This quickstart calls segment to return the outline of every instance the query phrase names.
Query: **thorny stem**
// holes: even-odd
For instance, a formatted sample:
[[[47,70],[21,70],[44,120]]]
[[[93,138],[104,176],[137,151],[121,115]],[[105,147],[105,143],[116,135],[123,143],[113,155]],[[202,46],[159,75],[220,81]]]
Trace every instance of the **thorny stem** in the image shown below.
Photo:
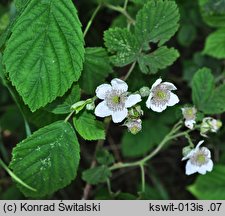
[[[84,31],[84,37],[85,37],[91,26],[95,17],[101,8],[102,6],[100,3],[93,13]]]
[[[104,4],[106,7],[112,10],[116,11],[120,13],[126,17],[129,23],[130,22],[131,24],[135,24],[135,21],[126,10],[125,8],[119,6],[115,6],[110,4]]]
[[[111,166],[110,169],[111,171],[123,168],[130,167],[143,166],[161,150],[165,145],[165,144],[174,139],[179,137],[184,136],[190,132],[192,130],[189,130],[175,134],[177,132],[177,128],[180,128],[180,121],[179,124],[175,125],[177,127],[173,127],[173,129],[168,133],[157,147],[155,150],[154,150],[148,155],[142,159],[135,162],[125,163],[117,163]]]

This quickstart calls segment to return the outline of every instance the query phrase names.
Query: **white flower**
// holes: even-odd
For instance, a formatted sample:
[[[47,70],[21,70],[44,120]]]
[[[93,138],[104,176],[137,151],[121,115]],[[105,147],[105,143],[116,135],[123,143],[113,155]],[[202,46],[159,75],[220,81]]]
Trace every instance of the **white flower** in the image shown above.
[[[183,157],[182,160],[190,159],[187,161],[186,168],[186,175],[190,175],[197,172],[201,174],[206,174],[207,170],[209,172],[211,172],[213,168],[213,162],[211,159],[211,153],[209,149],[205,147],[201,147],[200,149],[200,145],[205,141],[201,140],[194,149],[190,151],[187,156]]]
[[[215,119],[211,117],[207,117],[205,118],[204,118],[201,124],[200,130],[200,134],[205,137],[207,137],[206,134],[206,133],[210,131],[211,132],[216,133],[220,128],[221,126],[222,128],[222,122],[219,120]]]
[[[118,123],[121,122],[127,117],[128,113],[128,109],[136,104],[141,101],[141,96],[138,94],[132,94],[128,96],[128,85],[122,80],[116,78],[111,81],[111,85],[109,84],[103,84],[97,87],[96,92],[96,94],[98,98],[104,100],[98,104],[95,110],[95,115],[99,117],[106,117],[111,115],[114,123]]]
[[[170,91],[178,89],[171,83],[169,82],[163,82],[162,84],[162,79],[160,78],[156,80],[156,81],[152,86],[149,96],[146,102],[146,106],[150,109],[150,107],[153,111],[160,112],[161,112],[167,108],[167,106],[173,106],[179,102],[179,98],[173,93]]]
[[[185,108],[181,108],[183,116],[185,120],[185,126],[189,128],[189,129],[193,129],[196,122],[195,119],[196,119],[196,115],[197,111],[195,107],[183,107]]]

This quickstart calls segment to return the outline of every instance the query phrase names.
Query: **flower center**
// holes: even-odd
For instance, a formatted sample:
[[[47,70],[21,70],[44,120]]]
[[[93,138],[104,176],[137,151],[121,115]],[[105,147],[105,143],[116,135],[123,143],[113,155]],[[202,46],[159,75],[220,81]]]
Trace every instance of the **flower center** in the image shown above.
[[[120,111],[124,109],[125,107],[125,102],[127,98],[126,94],[127,93],[121,90],[113,89],[107,92],[106,93],[106,99],[105,97],[106,104],[111,111]]]
[[[158,90],[156,93],[157,98],[164,100],[166,97],[166,93],[162,90]]]
[[[157,106],[163,106],[168,103],[168,102],[170,98],[170,93],[168,89],[166,89],[166,87],[162,85],[158,85],[154,90],[153,88],[153,97],[152,99],[153,103]]]
[[[207,153],[203,150],[202,149],[200,150],[191,157],[191,159],[190,159],[192,164],[194,165],[201,166],[207,164],[209,160],[207,156]]]
[[[183,114],[185,119],[190,120],[194,120],[195,119],[195,115],[196,113],[194,109],[192,108],[185,108],[184,114]]]

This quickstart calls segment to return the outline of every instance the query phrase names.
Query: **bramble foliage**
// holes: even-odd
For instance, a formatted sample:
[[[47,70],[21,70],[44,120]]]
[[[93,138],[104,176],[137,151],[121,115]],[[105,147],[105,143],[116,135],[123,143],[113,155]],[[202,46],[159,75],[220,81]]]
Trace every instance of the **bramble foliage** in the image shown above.
[[[225,109],[225,69],[224,65],[225,51],[225,0],[200,0],[196,1],[176,0],[86,0],[79,1],[65,0],[13,0],[6,4],[0,3],[0,166],[4,169],[0,170],[0,198],[7,199],[42,198],[57,199],[191,199],[225,199],[224,192],[225,155],[223,122]],[[188,176],[197,172],[198,176]],[[199,159],[198,154],[204,159]]]

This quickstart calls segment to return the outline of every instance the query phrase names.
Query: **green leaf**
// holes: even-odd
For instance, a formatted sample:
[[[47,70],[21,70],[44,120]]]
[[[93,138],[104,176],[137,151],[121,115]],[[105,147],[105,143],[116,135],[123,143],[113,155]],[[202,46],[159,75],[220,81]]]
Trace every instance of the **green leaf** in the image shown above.
[[[225,27],[214,32],[207,37],[203,53],[219,59],[224,59],[225,57]]]
[[[85,56],[84,69],[82,73],[82,75],[79,82],[81,86],[82,89],[86,92],[90,94],[94,93],[97,86],[103,83],[108,75],[112,72],[112,68],[110,64],[109,58],[104,48],[98,47],[95,47],[91,48],[86,48],[85,51]]]
[[[108,151],[104,149],[101,149],[97,151],[96,155],[96,159],[99,164],[105,165],[109,165],[115,162],[115,160],[112,154]]]
[[[221,85],[214,90],[210,98],[209,98],[208,102],[204,108],[204,113],[209,114],[219,114],[225,112],[225,99],[224,101],[225,95],[225,84],[224,84],[222,85]]]
[[[162,123],[151,120],[144,120],[143,123],[142,127],[143,127],[142,131],[135,135],[132,135],[132,134],[128,132],[123,136],[122,143],[122,152],[125,157],[137,157],[142,156],[153,148],[161,142],[164,137],[168,132],[168,128],[163,124]]]
[[[104,37],[105,45],[107,48],[109,52],[113,54],[110,59],[115,66],[124,66],[136,61],[140,48],[137,41],[135,37],[128,29],[116,28],[110,28],[110,29],[104,32]]]
[[[216,165],[215,167],[214,165],[213,171],[204,175],[199,175],[195,183],[189,186],[188,189],[196,198],[206,200],[224,200],[225,198],[225,193],[222,192],[225,190],[225,166],[223,165]]]
[[[156,43],[160,42],[159,43],[160,46],[170,39],[175,33],[177,30],[179,26],[178,22],[179,20],[179,12],[176,4],[174,1],[152,0],[150,2],[145,5],[144,6],[138,13],[136,17],[135,33],[138,40],[140,44],[145,45],[150,42]]]
[[[111,170],[110,172],[109,168],[104,165],[101,166],[93,168],[87,170],[82,173],[82,179],[88,183],[91,184],[95,185],[99,183],[103,183],[107,181],[107,179],[111,177]]]
[[[34,111],[44,106],[48,103],[53,101],[58,96],[63,96],[73,83],[79,79],[81,73],[84,55],[84,47],[83,35],[81,29],[81,25],[78,18],[76,10],[72,2],[67,0],[56,1],[50,0],[46,1],[32,0],[25,9],[13,27],[12,34],[7,44],[3,59],[6,66],[6,70],[9,74],[9,77],[26,104]]]
[[[192,98],[194,103],[199,110],[204,110],[204,108],[207,104],[210,97],[213,91],[214,87],[214,83],[215,81],[210,69],[206,68],[201,68],[203,69],[198,70],[194,76],[193,78],[192,85]]]
[[[0,79],[2,79],[3,83],[5,79],[3,66],[2,61],[2,53],[0,53]]]
[[[74,131],[70,124],[63,121],[58,121],[37,131],[17,145],[13,150],[13,156],[10,167],[18,177],[29,185],[37,190],[37,192],[33,192],[19,185],[18,186],[23,193],[28,197],[39,198],[53,193],[69,184],[76,176],[77,171],[80,158],[80,148]]]
[[[164,69],[168,66],[172,65],[176,60],[179,56],[179,54],[177,50],[173,48],[167,48],[166,46],[162,46],[155,51],[147,55],[144,55],[140,56],[138,60],[139,66],[142,72],[148,74],[153,74],[158,72],[159,70]]]
[[[224,84],[219,86],[215,88],[215,80],[212,74],[210,69],[204,68],[197,71],[193,78],[192,87],[192,98],[195,105],[199,110],[204,112],[206,114],[219,114],[224,112],[225,110],[225,99],[224,101],[225,95],[225,86]]]
[[[80,100],[80,90],[79,85],[75,84],[63,97],[58,98],[50,104],[45,107],[44,109],[55,114],[66,114],[71,112],[71,107],[72,105]]]
[[[94,115],[86,111],[80,113],[74,117],[73,122],[76,129],[79,134],[86,140],[94,140],[105,139],[105,135],[104,124],[101,122],[97,120],[96,120]]]
[[[187,23],[189,24],[183,24],[180,29],[177,36],[178,41],[181,45],[186,47],[190,46],[191,43],[196,39],[197,35],[197,28],[191,23]]]
[[[26,7],[31,0],[15,0],[15,5],[17,10],[20,11]]]

